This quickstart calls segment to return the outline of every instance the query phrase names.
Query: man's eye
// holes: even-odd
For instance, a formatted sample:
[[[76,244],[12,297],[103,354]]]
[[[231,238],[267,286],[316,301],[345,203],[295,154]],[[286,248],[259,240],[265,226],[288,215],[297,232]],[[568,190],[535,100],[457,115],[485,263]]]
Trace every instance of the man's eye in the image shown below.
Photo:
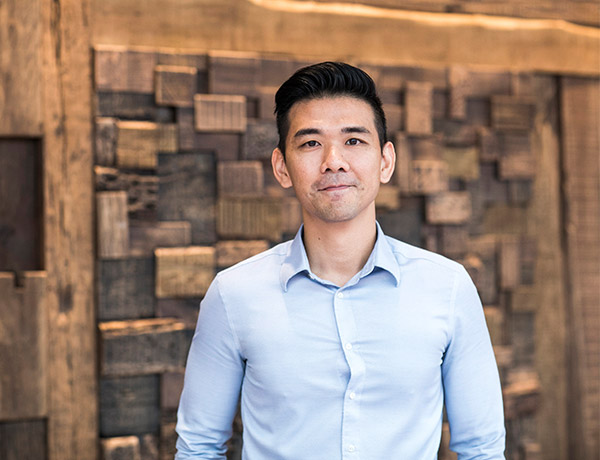
[[[363,142],[359,139],[355,138],[350,138],[352,139],[348,139],[346,142],[347,145],[358,145],[362,143]]]
[[[304,143],[303,146],[312,147],[316,147],[318,144],[318,142],[314,140],[311,140]]]

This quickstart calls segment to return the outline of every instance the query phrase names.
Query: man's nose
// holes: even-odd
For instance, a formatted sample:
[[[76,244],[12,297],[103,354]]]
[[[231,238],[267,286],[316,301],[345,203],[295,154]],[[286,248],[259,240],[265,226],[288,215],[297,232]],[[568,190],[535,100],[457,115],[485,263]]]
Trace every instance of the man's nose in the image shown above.
[[[345,159],[344,153],[342,148],[336,145],[330,144],[325,147],[323,160],[321,170],[322,173],[329,171],[335,172],[342,171],[348,171],[349,167],[348,163]]]

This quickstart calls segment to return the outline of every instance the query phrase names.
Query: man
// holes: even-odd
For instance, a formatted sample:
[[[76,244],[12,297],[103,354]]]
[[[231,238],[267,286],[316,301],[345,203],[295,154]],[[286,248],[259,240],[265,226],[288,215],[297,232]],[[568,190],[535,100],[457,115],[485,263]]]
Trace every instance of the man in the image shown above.
[[[395,165],[394,146],[386,140],[385,117],[371,77],[348,64],[327,62],[301,69],[282,85],[275,98],[280,143],[271,156],[274,174],[283,188],[293,187],[303,209],[303,225],[293,241],[279,245],[218,274],[202,302],[195,336],[190,351],[178,416],[178,458],[225,459],[225,448],[240,396],[243,425],[243,458],[247,460],[391,460],[436,459],[440,441],[444,403],[451,429],[451,447],[463,459],[503,459],[504,446],[503,410],[498,374],[481,304],[467,272],[457,263],[385,236],[376,222],[374,201],[380,184],[390,181]]]

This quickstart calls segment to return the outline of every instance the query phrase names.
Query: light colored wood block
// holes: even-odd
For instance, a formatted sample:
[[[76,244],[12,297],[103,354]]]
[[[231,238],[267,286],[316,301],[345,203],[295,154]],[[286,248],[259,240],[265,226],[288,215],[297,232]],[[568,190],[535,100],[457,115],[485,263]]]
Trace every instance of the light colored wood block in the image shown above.
[[[98,324],[100,336],[100,372],[102,376],[137,376],[182,370],[185,364],[187,349],[186,324],[174,318],[149,318],[136,320],[102,322]]]
[[[239,240],[225,240],[217,242],[215,247],[216,251],[216,263],[218,267],[229,267],[252,256],[267,250],[269,246],[268,242],[264,240],[253,240],[249,241]]]
[[[118,167],[127,168],[155,169],[157,165],[157,155],[159,152],[164,153],[173,153],[177,151],[178,138],[176,125],[172,124],[160,124],[152,122],[138,121],[121,121],[117,123],[117,137],[116,158]]]
[[[230,239],[238,238],[245,239],[266,239],[272,241],[278,241],[281,237],[281,204],[279,200],[272,198],[258,198],[237,197],[219,199],[217,206],[217,234],[223,238]]]
[[[264,184],[264,177],[263,166],[260,161],[226,161],[217,163],[217,183],[219,196],[259,195],[263,194]]]
[[[245,96],[235,95],[197,94],[194,97],[195,121],[195,130],[203,132],[235,132],[240,133],[245,131],[247,126],[246,107],[246,100]]]
[[[406,118],[405,125],[406,132],[410,134],[416,134],[423,135],[433,133],[433,85],[429,82],[423,82],[409,81],[406,88],[405,101]]]
[[[155,250],[156,264],[156,294],[157,298],[174,297],[199,297],[205,294],[214,277],[216,261],[214,247],[191,246],[190,247],[168,248],[159,248]]]
[[[96,193],[97,221],[97,247],[98,257],[102,259],[127,257],[129,253],[129,229],[127,199],[127,192],[123,191],[107,191]]]
[[[48,355],[48,314],[46,306],[46,272],[23,272],[22,285],[17,288],[14,273],[10,272],[0,272],[0,330],[2,352],[0,356],[0,420],[4,421],[47,417],[48,373],[47,363]]]
[[[449,183],[448,172],[448,164],[443,160],[435,160],[424,159],[420,160],[412,160],[411,164],[410,179],[410,189],[412,193],[429,195],[434,194],[448,190]]]
[[[426,216],[427,222],[434,224],[459,224],[466,223],[471,216],[471,198],[469,192],[457,191],[447,191],[427,197],[426,208]]]
[[[396,186],[390,185],[381,185],[377,196],[375,202],[377,208],[391,210],[400,208],[400,188]]]
[[[129,226],[130,242],[130,254],[136,256],[142,256],[153,255],[155,249],[161,247],[179,247],[191,245],[192,240],[192,236],[191,224],[185,221],[179,222],[175,221],[169,222],[155,222],[151,223],[142,221],[131,221]]]
[[[500,247],[500,286],[504,289],[512,289],[517,287],[520,283],[521,274],[520,269],[520,240],[516,237],[510,237],[506,236],[501,242]]]
[[[479,159],[479,150],[475,147],[454,147],[446,146],[443,151],[443,157],[448,166],[448,172],[449,178],[464,179],[462,180],[468,181],[477,180],[480,174]]]
[[[155,68],[155,99],[157,104],[161,105],[179,107],[193,107],[193,98],[197,88],[197,68],[185,66],[160,65]]]
[[[124,436],[122,437],[118,437],[101,439],[101,460],[142,460],[140,449],[140,444],[138,436]]]
[[[154,92],[154,70],[157,60],[157,54],[152,51],[133,50],[120,46],[100,45],[95,47],[94,57],[95,85],[96,89],[100,91],[129,92],[150,94]]]
[[[500,178],[505,180],[514,179],[533,179],[536,174],[536,161],[534,155],[530,154],[521,155],[519,154],[509,154],[502,156],[499,160],[499,174]]]

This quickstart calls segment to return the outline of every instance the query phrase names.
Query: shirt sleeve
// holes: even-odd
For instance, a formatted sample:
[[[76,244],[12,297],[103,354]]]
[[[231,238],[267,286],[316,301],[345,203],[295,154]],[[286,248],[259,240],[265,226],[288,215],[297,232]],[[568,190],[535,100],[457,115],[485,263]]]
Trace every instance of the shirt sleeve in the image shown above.
[[[467,272],[463,269],[458,277],[455,292],[452,334],[444,358],[442,369],[446,410],[450,427],[450,449],[457,453],[459,460],[491,460],[504,459],[505,435],[502,395],[496,362],[482,307],[476,289]]]
[[[178,435],[176,460],[193,459],[226,459],[226,442],[231,437],[233,419],[236,412],[244,370],[244,361],[241,355],[239,345],[229,320],[225,306],[220,295],[217,277],[213,282],[201,304],[197,325],[190,349],[186,367],[184,385],[179,405],[176,429]]]

